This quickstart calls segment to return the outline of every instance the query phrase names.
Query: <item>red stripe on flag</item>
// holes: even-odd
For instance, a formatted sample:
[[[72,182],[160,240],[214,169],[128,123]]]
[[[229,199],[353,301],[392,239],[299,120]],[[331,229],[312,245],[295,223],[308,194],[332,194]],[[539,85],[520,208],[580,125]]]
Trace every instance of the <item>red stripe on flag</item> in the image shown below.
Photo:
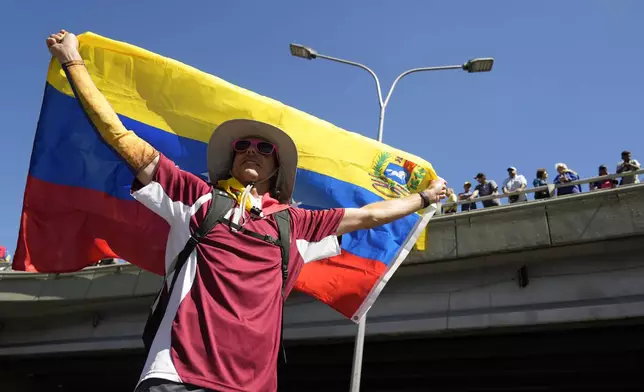
[[[137,266],[158,274],[163,274],[164,268],[165,247],[169,231],[169,224],[134,200],[124,200],[115,198],[101,192],[77,187],[53,184],[28,175],[21,218],[21,224],[13,267],[16,270],[57,273],[77,271],[94,263],[103,258],[121,258],[127,260],[137,260]]]
[[[376,282],[384,273],[387,265],[379,261],[362,258],[354,255],[343,250],[341,255],[327,259],[310,262],[304,265],[296,282],[295,288],[324,302],[347,317],[351,317],[363,302]]]

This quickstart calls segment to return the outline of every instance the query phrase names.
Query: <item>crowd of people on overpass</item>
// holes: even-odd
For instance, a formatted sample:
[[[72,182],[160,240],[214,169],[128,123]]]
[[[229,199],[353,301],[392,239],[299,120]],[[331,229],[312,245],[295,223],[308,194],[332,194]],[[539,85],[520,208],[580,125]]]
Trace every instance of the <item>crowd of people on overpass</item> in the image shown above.
[[[485,173],[479,173],[473,178],[478,182],[474,188],[469,180],[463,184],[463,191],[457,194],[452,187],[447,189],[447,197],[443,206],[443,214],[449,214],[456,213],[459,205],[454,203],[461,202],[460,207],[461,212],[477,209],[477,203],[481,204],[483,208],[494,207],[501,205],[500,198],[507,197],[509,203],[523,202],[528,200],[528,182],[525,176],[519,173],[516,167],[507,167],[508,177],[503,181],[501,189],[494,180],[488,179]],[[582,185],[575,183],[581,180],[580,176],[564,163],[556,163],[555,168],[557,173],[551,183],[548,182],[548,171],[544,168],[537,169],[535,177],[532,182],[533,188],[542,188],[533,192],[535,200],[583,192]],[[639,183],[639,175],[626,175],[620,178],[600,178],[588,184],[589,191],[594,191],[613,188],[620,186]],[[626,150],[621,152],[621,159],[617,164],[615,174],[619,174],[637,171],[641,169],[641,165],[637,160],[632,158],[631,152]],[[598,177],[605,177],[611,174],[606,165],[602,164],[598,169]],[[499,196],[490,199],[476,200],[487,196]],[[471,201],[471,203],[461,203],[464,201]]]

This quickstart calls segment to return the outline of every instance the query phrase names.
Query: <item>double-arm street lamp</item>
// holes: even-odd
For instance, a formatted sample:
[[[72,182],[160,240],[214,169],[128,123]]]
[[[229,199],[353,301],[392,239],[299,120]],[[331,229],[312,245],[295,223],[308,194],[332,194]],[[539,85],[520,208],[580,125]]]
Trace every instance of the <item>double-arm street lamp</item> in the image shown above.
[[[492,70],[494,58],[478,58],[472,59],[461,65],[454,65],[414,68],[401,73],[394,81],[391,86],[387,95],[383,101],[383,96],[379,80],[376,74],[371,69],[364,65],[359,63],[329,56],[318,53],[311,48],[301,45],[292,43],[290,46],[290,51],[293,56],[310,60],[320,58],[357,67],[367,71],[374,79],[376,84],[380,109],[378,134],[377,140],[382,143],[383,135],[385,110],[393,91],[399,80],[408,75],[416,72],[450,70],[461,69],[469,73],[488,72]],[[358,392],[360,389],[360,385],[364,340],[366,328],[366,313],[359,322],[355,343],[350,392]]]
[[[293,56],[310,60],[319,58],[354,66],[365,70],[370,73],[374,79],[376,84],[380,109],[378,136],[377,140],[382,143],[384,123],[385,110],[393,91],[400,79],[410,74],[418,72],[461,69],[469,73],[488,72],[492,70],[494,58],[475,58],[461,65],[454,65],[414,68],[401,73],[394,81],[389,90],[389,91],[384,101],[379,79],[376,74],[369,68],[362,64],[346,60],[320,54],[311,48],[305,46],[291,43],[290,46],[290,51]]]

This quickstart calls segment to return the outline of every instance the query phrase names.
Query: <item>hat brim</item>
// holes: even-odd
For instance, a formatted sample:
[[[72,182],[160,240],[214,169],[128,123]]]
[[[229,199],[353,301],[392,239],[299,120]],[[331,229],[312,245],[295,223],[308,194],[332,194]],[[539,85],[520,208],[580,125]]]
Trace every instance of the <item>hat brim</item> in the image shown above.
[[[290,203],[294,189],[298,160],[298,153],[294,141],[282,130],[269,124],[253,120],[243,119],[233,119],[220,124],[214,131],[209,140],[207,151],[207,163],[210,182],[215,184],[220,180],[230,178],[234,155],[232,145],[234,141],[241,138],[254,137],[266,140],[275,144],[278,154],[279,160],[278,181],[279,201],[286,204]]]

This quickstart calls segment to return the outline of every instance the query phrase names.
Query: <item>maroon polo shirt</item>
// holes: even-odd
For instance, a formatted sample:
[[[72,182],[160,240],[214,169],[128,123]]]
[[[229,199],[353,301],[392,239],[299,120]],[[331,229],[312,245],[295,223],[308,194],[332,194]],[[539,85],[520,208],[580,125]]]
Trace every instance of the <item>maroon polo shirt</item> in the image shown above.
[[[211,231],[190,256],[179,274],[166,311],[139,380],[158,378],[187,383],[219,391],[277,391],[277,369],[283,301],[282,297],[281,254],[279,247],[240,233],[220,224]],[[133,187],[133,196],[169,223],[170,229],[166,250],[165,265],[166,269],[182,249],[193,231],[201,224],[211,200],[210,186],[200,178],[180,169],[171,161],[162,155],[153,182],[142,188]],[[289,207],[291,222],[289,273],[285,294],[290,292],[303,264],[296,241],[317,242],[335,233],[344,214],[344,209],[314,211]],[[278,230],[274,215],[256,220],[248,218],[244,228],[278,238]]]

